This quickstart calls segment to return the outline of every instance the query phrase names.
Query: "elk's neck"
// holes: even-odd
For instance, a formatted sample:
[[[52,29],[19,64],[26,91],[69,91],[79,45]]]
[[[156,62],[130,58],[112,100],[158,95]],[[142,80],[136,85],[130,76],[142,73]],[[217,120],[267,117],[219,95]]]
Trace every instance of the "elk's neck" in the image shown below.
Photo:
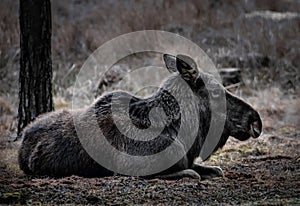
[[[185,110],[184,112],[187,112],[187,115],[195,115],[199,112],[198,108],[197,101],[194,100],[198,99],[190,88],[187,83],[186,83],[177,75],[172,75],[164,82],[159,90],[145,101],[150,102],[149,106],[159,106],[164,109],[165,112],[171,112],[166,115],[171,115],[172,117],[176,117]]]

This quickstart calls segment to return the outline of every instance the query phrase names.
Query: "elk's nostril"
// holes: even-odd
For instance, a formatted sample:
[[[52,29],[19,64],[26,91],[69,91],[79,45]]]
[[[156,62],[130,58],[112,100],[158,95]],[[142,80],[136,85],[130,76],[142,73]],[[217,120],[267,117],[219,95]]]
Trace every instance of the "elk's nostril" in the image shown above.
[[[260,123],[260,121],[257,121],[253,122],[250,126],[250,131],[251,135],[255,138],[259,137],[262,131],[261,121]]]

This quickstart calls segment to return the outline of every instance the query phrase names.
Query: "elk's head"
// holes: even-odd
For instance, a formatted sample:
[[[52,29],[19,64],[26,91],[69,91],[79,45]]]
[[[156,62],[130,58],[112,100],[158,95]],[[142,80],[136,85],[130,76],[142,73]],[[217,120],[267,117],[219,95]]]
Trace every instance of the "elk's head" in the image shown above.
[[[246,140],[251,137],[255,138],[259,137],[262,131],[262,122],[260,116],[256,110],[251,106],[244,101],[227,91],[213,76],[199,71],[197,65],[193,59],[187,56],[183,55],[177,55],[176,57],[165,53],[163,57],[167,68],[171,73],[178,73],[185,82],[189,85],[192,90],[199,98],[201,105],[209,108],[211,106],[210,99],[214,102],[218,103],[220,98],[225,98],[226,106],[225,114],[216,114],[222,116],[226,115],[225,123],[222,135],[223,142],[219,147],[223,146],[227,139],[229,135],[239,140]],[[206,112],[211,112],[211,109],[204,108]]]

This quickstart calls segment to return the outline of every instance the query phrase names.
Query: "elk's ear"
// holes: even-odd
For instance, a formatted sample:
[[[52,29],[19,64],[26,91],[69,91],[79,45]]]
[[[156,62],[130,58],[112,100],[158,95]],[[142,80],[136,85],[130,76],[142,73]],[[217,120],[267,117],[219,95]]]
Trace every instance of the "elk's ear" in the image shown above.
[[[165,64],[167,68],[170,73],[174,73],[178,72],[177,68],[176,67],[176,57],[172,55],[168,54],[164,54],[163,57]]]
[[[199,74],[199,71],[198,71],[196,62],[190,57],[185,55],[177,55],[176,60],[176,67],[179,72],[184,80],[191,82],[194,82],[197,78]]]

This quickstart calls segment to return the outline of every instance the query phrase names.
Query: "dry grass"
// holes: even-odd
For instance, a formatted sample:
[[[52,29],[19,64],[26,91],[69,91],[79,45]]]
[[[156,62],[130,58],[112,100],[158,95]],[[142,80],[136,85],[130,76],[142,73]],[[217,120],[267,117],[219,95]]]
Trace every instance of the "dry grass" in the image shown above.
[[[177,33],[190,39],[201,46],[219,66],[240,66],[252,68],[246,73],[249,79],[249,72],[254,86],[262,79],[256,76],[261,73],[264,77],[264,82],[268,81],[272,84],[275,84],[270,80],[286,78],[285,86],[290,79],[292,84],[297,85],[295,81],[297,74],[295,69],[299,64],[299,43],[298,39],[299,29],[299,17],[289,17],[288,13],[281,13],[285,17],[279,21],[273,20],[265,14],[254,15],[256,10],[268,10],[284,12],[289,11],[296,15],[299,2],[292,2],[288,0],[270,1],[237,1],[231,2],[209,1],[205,0],[184,2],[168,0],[164,1],[148,1],[144,2],[134,1],[91,1],[52,1],[53,25],[52,51],[54,75],[53,79],[55,95],[64,97],[68,95],[67,88],[73,85],[76,76],[88,55],[105,42],[119,35],[133,31],[149,29],[164,30]],[[18,72],[19,44],[18,3],[14,1],[4,0],[0,2],[0,79],[4,83],[0,90],[0,95],[16,95],[18,90],[17,81]],[[271,63],[266,65],[259,60],[265,57],[269,58]],[[222,62],[223,56],[232,58]],[[242,62],[241,66],[237,59],[231,57],[238,57]],[[265,71],[260,67],[269,67]],[[245,15],[252,12],[253,15]],[[284,59],[285,65],[281,63]]]

